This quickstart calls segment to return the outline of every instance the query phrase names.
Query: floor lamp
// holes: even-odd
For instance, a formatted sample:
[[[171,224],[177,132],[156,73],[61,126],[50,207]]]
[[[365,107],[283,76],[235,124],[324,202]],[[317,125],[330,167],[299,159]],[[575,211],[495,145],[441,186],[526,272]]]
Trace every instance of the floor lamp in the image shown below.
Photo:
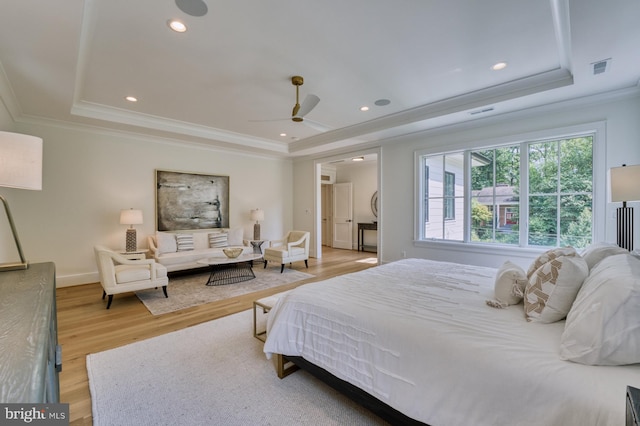
[[[1,131],[0,136],[0,186],[11,188],[38,190],[42,190],[42,139],[38,137]],[[4,205],[5,212],[10,226],[21,262],[15,262],[0,264],[0,271],[28,269],[28,262],[25,258],[7,200],[0,194],[0,199]]]
[[[628,166],[624,165],[621,167],[610,168],[611,188],[611,198],[612,202],[623,202],[622,207],[617,208],[617,245],[630,251],[633,251],[633,207],[627,207],[627,201],[635,201],[640,200],[640,165]]]

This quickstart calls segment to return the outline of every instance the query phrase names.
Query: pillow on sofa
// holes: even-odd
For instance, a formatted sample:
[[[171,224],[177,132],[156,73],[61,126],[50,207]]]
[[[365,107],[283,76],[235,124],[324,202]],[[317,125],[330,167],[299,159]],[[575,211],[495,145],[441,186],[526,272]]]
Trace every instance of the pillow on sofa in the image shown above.
[[[496,300],[487,300],[486,302],[489,306],[497,308],[504,308],[511,305],[519,304],[523,299],[524,290],[527,283],[526,273],[521,267],[507,260],[498,270],[495,279],[494,291]]]
[[[551,323],[561,320],[566,317],[585,279],[590,273],[586,262],[583,258],[576,254],[574,249],[573,255],[555,256],[532,273],[526,286],[524,296],[525,314],[528,321],[535,321],[545,323]]]
[[[194,250],[194,238],[192,234],[176,234],[177,251],[190,251]]]
[[[209,233],[208,238],[209,236],[209,247],[211,248],[215,248],[228,247],[228,236],[226,232],[216,232],[212,233]]]
[[[560,348],[560,355],[562,359],[589,365],[622,365],[640,363],[640,316],[637,311],[640,304],[640,260],[627,253],[606,257],[595,266],[584,283],[568,315],[564,331],[561,337]]]
[[[572,247],[561,247],[548,250],[543,253],[536,258],[529,267],[527,271],[527,279],[530,279],[532,274],[539,268],[543,265],[551,260],[561,256],[576,256],[577,254],[576,250]]]
[[[584,258],[588,265],[590,270],[599,262],[605,258],[612,255],[623,254],[627,254],[628,251],[614,244],[610,243],[602,242],[598,242],[600,243],[595,243],[586,248],[580,255]]]
[[[176,235],[172,233],[158,232],[156,234],[156,241],[157,247],[159,254],[166,253],[172,253],[177,251],[177,245],[175,236]]]
[[[243,237],[244,229],[240,227],[236,228],[233,228],[228,230],[228,234],[227,241],[229,246],[243,246]]]

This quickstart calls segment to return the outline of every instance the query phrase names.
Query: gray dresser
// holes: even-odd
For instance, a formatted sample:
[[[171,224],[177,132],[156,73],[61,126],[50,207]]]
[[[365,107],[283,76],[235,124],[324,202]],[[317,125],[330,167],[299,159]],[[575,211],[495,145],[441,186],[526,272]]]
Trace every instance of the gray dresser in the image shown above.
[[[58,375],[61,368],[61,354],[57,339],[56,298],[55,283],[55,267],[52,262],[32,264],[25,270],[0,272],[0,403],[59,403],[59,386]]]

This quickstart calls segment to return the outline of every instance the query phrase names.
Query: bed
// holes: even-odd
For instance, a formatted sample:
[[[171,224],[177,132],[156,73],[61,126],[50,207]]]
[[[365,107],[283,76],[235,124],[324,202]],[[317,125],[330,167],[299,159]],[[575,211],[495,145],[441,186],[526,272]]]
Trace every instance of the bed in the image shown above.
[[[623,425],[625,421],[625,398],[627,386],[640,387],[640,364],[622,365],[593,365],[561,359],[560,348],[564,335],[566,321],[541,322],[526,316],[522,304],[495,309],[486,302],[495,298],[497,269],[421,259],[405,259],[366,270],[299,287],[280,298],[269,313],[264,351],[268,356],[284,356],[323,372],[402,416],[396,423],[417,422],[437,426],[469,424],[482,425]],[[633,280],[640,277],[640,259],[632,267]],[[636,290],[624,300],[639,304]]]

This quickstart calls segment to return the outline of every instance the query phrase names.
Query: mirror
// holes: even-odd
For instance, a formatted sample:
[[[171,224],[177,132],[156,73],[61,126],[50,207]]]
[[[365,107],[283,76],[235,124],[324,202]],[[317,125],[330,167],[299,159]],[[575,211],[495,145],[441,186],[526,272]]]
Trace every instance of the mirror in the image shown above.
[[[378,193],[379,192],[375,191],[371,199],[371,208],[374,215],[377,219],[378,213]]]

